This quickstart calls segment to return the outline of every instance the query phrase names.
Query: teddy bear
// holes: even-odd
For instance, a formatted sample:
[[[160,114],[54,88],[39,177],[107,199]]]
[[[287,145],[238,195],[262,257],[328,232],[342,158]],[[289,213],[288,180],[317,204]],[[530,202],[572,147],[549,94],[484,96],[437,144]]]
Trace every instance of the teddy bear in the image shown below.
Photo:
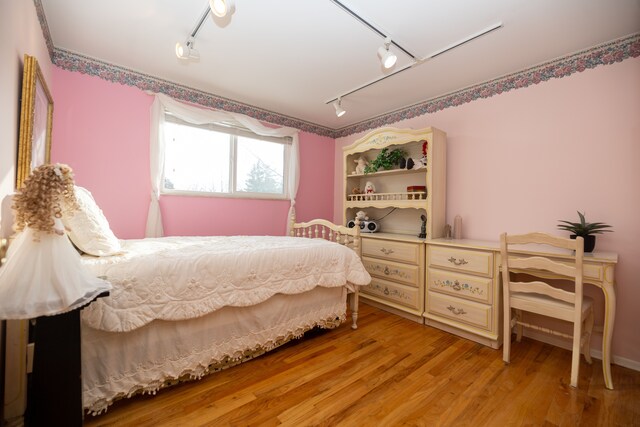
[[[356,214],[356,215],[355,219],[361,221],[359,222],[368,221],[369,219],[369,218],[366,213],[367,212],[362,211],[358,211]]]

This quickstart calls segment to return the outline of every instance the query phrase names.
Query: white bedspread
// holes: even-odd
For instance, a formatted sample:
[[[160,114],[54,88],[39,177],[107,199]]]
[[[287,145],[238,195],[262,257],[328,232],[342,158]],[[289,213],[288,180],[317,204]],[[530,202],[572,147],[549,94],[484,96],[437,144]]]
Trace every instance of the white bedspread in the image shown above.
[[[99,299],[83,311],[83,322],[87,325],[104,331],[124,332],[136,329],[156,319],[169,320],[183,320],[202,316],[226,306],[241,307],[256,305],[276,294],[297,294],[308,291],[317,286],[328,287],[346,286],[352,291],[354,285],[367,285],[371,279],[356,253],[345,246],[319,239],[265,236],[217,236],[213,237],[173,237],[121,241],[125,254],[108,257],[83,257],[84,263],[97,276],[104,277],[114,285],[110,297]]]

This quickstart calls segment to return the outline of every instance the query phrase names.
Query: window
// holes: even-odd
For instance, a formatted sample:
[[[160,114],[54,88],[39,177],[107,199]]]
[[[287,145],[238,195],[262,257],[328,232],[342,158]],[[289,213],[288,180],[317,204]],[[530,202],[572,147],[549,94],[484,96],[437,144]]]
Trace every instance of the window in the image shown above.
[[[286,174],[289,151],[289,139],[264,137],[251,132],[220,124],[212,125],[195,125],[187,123],[167,114],[164,126],[165,144],[165,156],[162,193],[171,194],[221,195],[235,197],[260,198],[286,198],[287,183]]]

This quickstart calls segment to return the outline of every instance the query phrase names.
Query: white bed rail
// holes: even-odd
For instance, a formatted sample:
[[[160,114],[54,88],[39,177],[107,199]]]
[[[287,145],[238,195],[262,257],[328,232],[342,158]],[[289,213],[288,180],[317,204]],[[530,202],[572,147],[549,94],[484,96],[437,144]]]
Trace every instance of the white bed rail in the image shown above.
[[[319,238],[337,243],[348,247],[354,250],[361,258],[361,244],[360,229],[359,225],[360,221],[356,219],[355,226],[351,228],[335,224],[329,221],[322,219],[315,219],[307,222],[295,223],[295,215],[290,218],[291,224],[291,237],[314,238]],[[351,295],[352,329],[357,329],[357,325],[359,298],[359,291],[357,286],[354,286],[355,290]]]

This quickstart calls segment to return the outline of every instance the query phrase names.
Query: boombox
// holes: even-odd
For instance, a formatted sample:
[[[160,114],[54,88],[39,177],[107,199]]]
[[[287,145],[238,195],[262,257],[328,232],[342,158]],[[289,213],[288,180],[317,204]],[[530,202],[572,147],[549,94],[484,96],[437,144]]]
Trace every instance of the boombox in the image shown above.
[[[380,228],[377,222],[368,220],[360,222],[360,226],[361,232],[365,232],[370,233],[377,232],[381,229]],[[355,227],[355,220],[349,220],[347,223],[347,228],[351,228]]]

